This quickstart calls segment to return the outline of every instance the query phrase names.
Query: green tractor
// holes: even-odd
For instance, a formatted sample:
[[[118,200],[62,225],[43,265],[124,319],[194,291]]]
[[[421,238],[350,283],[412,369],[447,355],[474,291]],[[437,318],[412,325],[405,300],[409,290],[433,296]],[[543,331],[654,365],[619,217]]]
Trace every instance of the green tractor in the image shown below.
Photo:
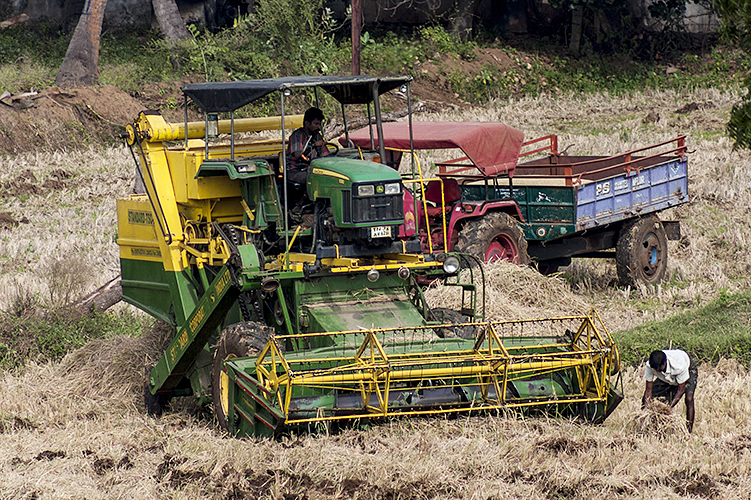
[[[396,416],[486,411],[518,407],[548,408],[591,421],[603,421],[621,400],[617,348],[596,314],[529,321],[490,322],[485,319],[482,267],[468,265],[472,257],[435,248],[424,254],[408,206],[418,203],[425,179],[409,174],[403,177],[388,164],[389,153],[381,140],[365,149],[350,147],[345,113],[343,147],[331,145],[329,155],[309,162],[306,187],[288,184],[286,144],[289,129],[301,126],[302,116],[286,114],[290,93],[321,90],[341,104],[366,107],[371,128],[382,130],[380,95],[400,88],[409,103],[409,77],[295,77],[235,82],[184,85],[186,122],[172,125],[157,112],[143,112],[126,132],[146,193],[117,200],[123,299],[175,327],[174,336],[158,363],[150,369],[145,392],[148,410],[159,415],[172,397],[193,395],[203,404],[212,403],[219,425],[233,435],[275,436],[290,429],[309,429],[324,423]],[[272,94],[280,97],[280,117],[236,118],[237,109]],[[424,287],[438,282],[457,292],[457,309],[428,308]],[[187,122],[189,100],[204,113],[204,121]],[[292,198],[300,187],[305,191],[303,209],[294,214]]]

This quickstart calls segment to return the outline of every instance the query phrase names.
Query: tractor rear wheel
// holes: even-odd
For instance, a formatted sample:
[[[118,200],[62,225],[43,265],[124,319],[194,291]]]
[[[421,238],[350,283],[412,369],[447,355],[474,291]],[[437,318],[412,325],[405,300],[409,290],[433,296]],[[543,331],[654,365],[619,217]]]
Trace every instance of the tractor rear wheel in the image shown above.
[[[228,326],[222,332],[214,353],[212,371],[212,393],[214,412],[220,426],[225,430],[229,430],[227,416],[229,412],[229,378],[223,363],[227,360],[259,354],[265,346],[273,331],[272,329],[259,323],[251,322],[244,322]]]
[[[459,240],[455,247],[457,251],[473,255],[484,262],[489,263],[504,260],[517,264],[526,265],[531,262],[527,251],[528,246],[522,230],[514,219],[504,212],[492,212],[466,223],[459,235]]]
[[[620,231],[616,248],[616,266],[619,280],[623,286],[636,286],[640,283],[650,285],[659,283],[664,277],[666,272],[668,255],[666,234],[663,225],[655,215],[650,215],[626,222]]]

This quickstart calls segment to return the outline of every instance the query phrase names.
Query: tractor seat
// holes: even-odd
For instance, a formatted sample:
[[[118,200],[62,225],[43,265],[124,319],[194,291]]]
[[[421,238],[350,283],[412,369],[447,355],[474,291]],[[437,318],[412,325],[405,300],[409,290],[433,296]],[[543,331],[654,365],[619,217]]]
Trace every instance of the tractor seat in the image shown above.
[[[429,181],[424,199],[430,204],[427,207],[427,215],[431,218],[442,213],[444,209],[441,206],[442,201],[441,196],[441,185],[440,181]],[[450,211],[454,203],[461,199],[461,190],[456,179],[445,179],[443,183],[444,188],[445,210]]]

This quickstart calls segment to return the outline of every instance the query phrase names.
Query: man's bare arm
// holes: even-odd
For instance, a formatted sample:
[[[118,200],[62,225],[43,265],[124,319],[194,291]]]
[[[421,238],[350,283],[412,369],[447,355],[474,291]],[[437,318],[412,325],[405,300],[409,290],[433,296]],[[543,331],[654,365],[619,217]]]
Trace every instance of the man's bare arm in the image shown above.
[[[652,399],[653,382],[648,380],[645,384],[645,389],[644,394],[642,400],[642,408],[645,408],[649,403]]]
[[[678,388],[675,396],[671,402],[670,404],[671,408],[675,406],[680,400],[684,393],[685,393],[686,384],[685,382],[683,383],[678,385]]]

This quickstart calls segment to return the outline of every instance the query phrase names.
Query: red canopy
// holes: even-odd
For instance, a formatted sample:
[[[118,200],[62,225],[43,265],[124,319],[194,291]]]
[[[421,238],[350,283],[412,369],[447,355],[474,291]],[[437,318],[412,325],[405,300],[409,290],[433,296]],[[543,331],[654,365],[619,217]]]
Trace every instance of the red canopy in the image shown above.
[[[523,132],[498,122],[413,122],[413,141],[415,150],[444,149],[460,148],[473,164],[486,176],[492,176],[503,173],[512,176],[516,165],[524,138]],[[409,122],[390,122],[382,124],[386,148],[410,150]],[[367,127],[350,133],[350,140],[356,145],[362,147],[370,147],[370,133]],[[374,139],[377,144],[377,128],[373,126]]]

